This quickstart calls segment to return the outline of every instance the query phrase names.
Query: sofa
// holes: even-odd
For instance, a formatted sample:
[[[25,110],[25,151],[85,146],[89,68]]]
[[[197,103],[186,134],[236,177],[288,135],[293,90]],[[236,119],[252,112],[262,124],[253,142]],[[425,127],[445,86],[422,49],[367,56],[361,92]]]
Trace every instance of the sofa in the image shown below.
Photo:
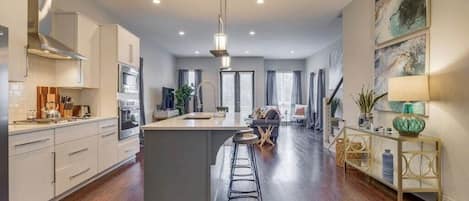
[[[258,130],[258,126],[265,130],[270,126],[273,126],[274,128],[271,134],[271,139],[275,144],[277,141],[277,139],[279,135],[279,128],[281,121],[281,117],[279,111],[276,109],[271,108],[266,111],[262,117],[259,117],[253,120],[249,127],[253,129],[253,130],[256,135],[260,136],[260,134]]]

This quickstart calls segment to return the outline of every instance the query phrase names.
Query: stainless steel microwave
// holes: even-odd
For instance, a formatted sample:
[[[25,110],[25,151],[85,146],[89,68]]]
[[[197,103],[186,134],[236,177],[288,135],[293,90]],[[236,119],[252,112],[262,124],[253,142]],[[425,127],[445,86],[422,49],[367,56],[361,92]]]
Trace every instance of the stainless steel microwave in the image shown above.
[[[119,64],[119,88],[118,86],[119,93],[126,93],[135,94],[139,93],[139,73],[137,69],[131,66],[128,66],[123,64]]]

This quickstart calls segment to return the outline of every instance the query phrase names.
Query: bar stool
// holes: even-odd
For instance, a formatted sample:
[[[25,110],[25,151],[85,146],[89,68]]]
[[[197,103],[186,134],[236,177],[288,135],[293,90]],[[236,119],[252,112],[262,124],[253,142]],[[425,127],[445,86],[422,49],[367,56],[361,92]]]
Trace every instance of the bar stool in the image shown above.
[[[253,133],[253,130],[244,130],[236,133],[233,137],[234,148],[232,154],[231,164],[230,181],[228,191],[228,201],[232,200],[245,198],[249,198],[256,199],[262,201],[262,196],[258,174],[256,158],[254,149],[254,145],[259,141],[259,137]],[[236,182],[243,182],[253,182],[256,186],[256,190],[246,190],[248,191],[234,190],[232,185]],[[248,152],[248,158],[238,158],[240,144],[241,145],[246,145]],[[244,169],[249,170],[249,173],[241,174],[236,173],[236,169]],[[247,165],[240,165],[238,162],[241,161],[248,161]]]

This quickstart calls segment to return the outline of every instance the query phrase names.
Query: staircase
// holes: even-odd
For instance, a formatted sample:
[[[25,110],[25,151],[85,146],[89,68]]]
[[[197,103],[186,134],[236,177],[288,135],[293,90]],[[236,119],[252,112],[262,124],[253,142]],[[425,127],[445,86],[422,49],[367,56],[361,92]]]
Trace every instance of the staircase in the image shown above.
[[[341,135],[345,125],[345,120],[339,117],[333,117],[332,112],[332,107],[339,107],[336,105],[332,105],[338,103],[333,101],[336,97],[343,83],[343,77],[339,82],[336,86],[331,96],[329,97],[324,98],[323,104],[324,124],[324,147],[326,147],[330,150],[335,151],[335,145],[336,141]]]

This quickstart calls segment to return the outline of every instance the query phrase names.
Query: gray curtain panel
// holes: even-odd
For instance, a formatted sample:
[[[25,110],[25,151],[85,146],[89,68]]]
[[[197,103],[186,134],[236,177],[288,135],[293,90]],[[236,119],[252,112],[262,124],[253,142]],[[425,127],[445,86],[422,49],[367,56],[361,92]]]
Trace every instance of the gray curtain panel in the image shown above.
[[[276,72],[274,71],[267,71],[266,90],[266,104],[269,105],[276,105],[278,104],[277,100],[276,83]]]
[[[325,73],[324,69],[320,69],[318,73],[318,77],[317,82],[318,82],[317,87],[317,91],[316,114],[316,118],[315,129],[318,130],[322,131],[323,129],[323,117],[324,119],[323,112],[323,99],[325,96]]]
[[[300,71],[294,71],[293,74],[293,79],[292,102],[293,106],[295,104],[302,104],[303,100],[302,102],[302,75],[301,77],[302,72]]]
[[[315,73],[313,72],[310,73],[309,81],[309,85],[308,89],[309,89],[308,101],[308,105],[306,117],[307,117],[306,124],[308,128],[314,128],[315,122],[315,117],[316,117],[314,109],[314,103],[315,99],[314,92],[314,85]]]
[[[200,93],[195,95],[193,98],[193,108],[194,112],[198,112],[203,112],[203,90],[204,89],[200,88]],[[199,86],[202,81],[202,70],[195,70],[195,89]],[[198,104],[199,99],[198,96],[200,96],[200,103],[202,107],[200,109],[200,111],[199,111]],[[198,91],[194,92],[197,93],[197,92]]]
[[[235,112],[240,112],[240,95],[241,97],[240,90],[240,74],[241,73],[237,72],[235,74]]]
[[[190,71],[183,69],[182,69],[178,71],[178,86],[180,89],[183,85],[188,84],[188,72]],[[187,113],[189,112],[189,105],[190,104],[186,103],[185,104],[184,112]]]

